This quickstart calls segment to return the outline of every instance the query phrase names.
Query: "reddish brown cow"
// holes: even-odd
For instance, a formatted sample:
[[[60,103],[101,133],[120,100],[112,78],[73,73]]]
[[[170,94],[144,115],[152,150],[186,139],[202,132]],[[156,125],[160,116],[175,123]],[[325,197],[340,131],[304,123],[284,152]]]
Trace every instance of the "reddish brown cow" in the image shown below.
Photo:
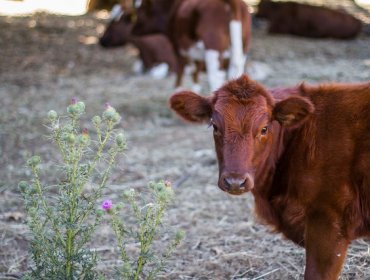
[[[321,38],[326,38],[349,39],[356,37],[360,33],[362,26],[362,22],[353,16],[341,10],[334,10],[328,8],[293,2],[274,2],[270,0],[261,0],[258,6],[258,11],[256,17],[265,18],[269,20],[269,33],[289,34],[308,37]]]
[[[254,196],[257,215],[266,223],[271,225],[289,239],[306,249],[305,280],[338,279],[349,243],[356,238],[370,235],[370,83],[358,84],[326,84],[315,86],[300,85],[296,87],[269,91],[245,75],[226,84],[210,96],[203,97],[187,91],[175,94],[170,99],[170,107],[184,119],[194,123],[209,122],[212,126],[219,167],[219,188],[231,194],[238,195],[250,191]]]

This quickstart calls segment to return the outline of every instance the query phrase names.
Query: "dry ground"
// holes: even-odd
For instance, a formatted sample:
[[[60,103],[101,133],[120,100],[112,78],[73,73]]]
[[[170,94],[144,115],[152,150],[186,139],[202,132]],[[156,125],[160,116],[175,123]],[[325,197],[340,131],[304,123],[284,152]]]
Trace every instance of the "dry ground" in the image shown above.
[[[168,109],[166,103],[173,89],[174,76],[158,81],[145,76],[135,76],[130,70],[137,53],[131,46],[105,51],[96,44],[96,37],[101,33],[105,20],[96,14],[75,17],[57,16],[42,13],[24,17],[0,17],[0,245],[0,277],[6,279],[5,275],[24,271],[27,266],[27,229],[22,220],[23,209],[19,194],[16,188],[18,181],[29,176],[23,165],[29,153],[37,153],[43,156],[46,168],[51,166],[55,151],[44,137],[46,130],[43,125],[46,112],[51,108],[61,113],[74,95],[87,104],[86,122],[98,111],[102,110],[105,102],[110,102],[124,117],[123,127],[128,138],[129,148],[112,175],[111,186],[106,196],[115,199],[122,189],[127,187],[142,188],[149,180],[170,179],[175,185],[176,201],[168,212],[168,224],[186,230],[186,239],[170,260],[161,279],[301,279],[304,265],[304,251],[256,222],[253,213],[253,200],[251,196],[232,197],[222,192],[216,187],[217,167],[210,130],[207,126],[191,126],[181,123]],[[356,82],[370,80],[370,37],[363,35],[354,41],[314,40],[284,36],[270,36],[266,34],[263,24],[254,27],[252,45],[249,55],[250,67],[256,65],[269,70],[269,74],[262,82],[267,86],[284,86],[296,84],[304,80],[310,83],[329,81]],[[352,243],[341,279],[370,279],[370,241],[360,240]],[[103,226],[93,245],[101,251],[110,251],[114,246],[111,233]],[[115,263],[104,254],[98,268],[109,274]]]

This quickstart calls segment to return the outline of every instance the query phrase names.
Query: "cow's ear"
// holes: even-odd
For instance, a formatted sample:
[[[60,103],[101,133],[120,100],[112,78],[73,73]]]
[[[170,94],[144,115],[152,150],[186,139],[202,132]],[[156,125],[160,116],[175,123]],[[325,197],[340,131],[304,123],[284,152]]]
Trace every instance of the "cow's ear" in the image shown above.
[[[173,95],[169,100],[169,104],[172,110],[173,110],[180,116],[184,119],[191,122],[197,123],[206,122],[210,120],[212,113],[212,109],[210,101],[206,98],[189,91],[183,91]]]
[[[312,102],[308,99],[304,97],[296,96],[298,97],[290,97],[279,102],[275,106],[273,112],[273,117],[282,125],[289,127],[295,127],[301,125],[314,111],[314,106]]]

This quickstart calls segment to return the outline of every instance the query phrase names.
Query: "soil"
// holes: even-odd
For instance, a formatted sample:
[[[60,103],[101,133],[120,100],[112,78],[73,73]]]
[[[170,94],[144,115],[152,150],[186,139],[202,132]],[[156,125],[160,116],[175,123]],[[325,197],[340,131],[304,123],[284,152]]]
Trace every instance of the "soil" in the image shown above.
[[[24,165],[29,154],[39,154],[43,159],[45,170],[51,168],[56,159],[54,146],[46,139],[45,116],[51,108],[63,114],[73,96],[85,102],[87,114],[83,121],[88,122],[108,102],[123,115],[122,127],[128,139],[128,149],[113,171],[105,196],[117,201],[122,190],[126,188],[144,189],[148,182],[164,179],[174,183],[175,201],[168,211],[166,218],[168,226],[185,230],[186,238],[170,259],[159,279],[302,279],[304,267],[304,251],[257,221],[253,212],[253,197],[249,194],[236,197],[222,192],[217,186],[218,167],[214,151],[211,128],[205,126],[192,126],[179,120],[167,107],[167,100],[174,90],[175,75],[162,80],[155,80],[146,75],[135,75],[131,67],[137,57],[137,50],[131,46],[107,50],[101,49],[97,42],[107,20],[107,13],[100,12],[81,16],[63,16],[41,13],[19,17],[0,16],[0,167],[0,278],[12,279],[26,270],[30,262],[27,249],[29,237],[27,228],[24,223],[24,211],[21,198],[16,186],[20,180],[31,177]],[[318,40],[288,36],[272,36],[266,33],[266,24],[255,22],[248,62],[248,72],[267,87],[295,85],[303,81],[310,84],[326,82],[361,82],[370,80],[370,36],[363,34],[354,40],[345,41],[331,40]],[[370,279],[370,240],[358,240],[351,245],[342,274],[341,279]],[[98,268],[110,278],[115,262],[109,257],[114,248],[113,235],[106,226],[101,228],[94,241],[94,247],[103,253]],[[205,76],[202,76],[203,94],[207,95]],[[159,237],[158,244],[165,244],[167,236]],[[45,181],[52,182],[54,178],[45,175]],[[185,87],[190,86],[190,77],[186,78]]]

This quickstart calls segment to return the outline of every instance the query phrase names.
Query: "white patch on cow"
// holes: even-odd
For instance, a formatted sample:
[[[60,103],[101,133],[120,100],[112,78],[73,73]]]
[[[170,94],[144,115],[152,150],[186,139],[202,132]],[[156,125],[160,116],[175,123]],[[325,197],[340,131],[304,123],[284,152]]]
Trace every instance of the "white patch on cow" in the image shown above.
[[[135,61],[132,66],[132,71],[136,74],[142,74],[144,69],[143,63],[142,60],[135,60]]]
[[[202,41],[198,41],[192,46],[188,49],[186,50],[182,49],[180,50],[180,54],[184,56],[189,58],[190,60],[197,61],[204,61],[204,57],[205,49],[204,43]]]
[[[196,67],[194,63],[190,62],[190,64],[187,64],[184,69],[184,71],[185,75],[189,75],[193,74],[196,69]]]
[[[122,8],[120,4],[115,4],[117,5],[114,5],[111,11],[110,16],[110,21],[119,21],[123,14],[123,12]]]
[[[169,65],[166,63],[161,63],[156,66],[153,67],[149,70],[149,74],[152,78],[157,79],[162,79],[166,77],[168,73],[169,69]]]
[[[180,54],[185,57],[186,57],[191,61],[205,61],[205,46],[203,41],[198,41],[188,49],[187,50],[183,49],[180,50]],[[222,54],[222,57],[225,58],[229,58],[230,56],[230,52],[229,50],[225,50]]]
[[[196,83],[192,85],[192,88],[191,88],[194,93],[198,93],[199,94],[201,92],[202,88],[200,84]]]
[[[229,25],[230,36],[231,46],[231,54],[229,67],[228,72],[228,77],[229,79],[238,77],[242,74],[243,74],[246,61],[246,56],[243,51],[242,32],[242,25],[240,21],[232,20]]]
[[[226,73],[220,69],[220,54],[218,51],[212,50],[206,50],[205,53],[205,60],[207,75],[208,80],[210,88],[212,92],[222,86],[222,85],[225,81],[226,77]]]
[[[226,59],[230,57],[230,50],[228,49],[221,53],[222,58],[219,51],[213,50],[206,50],[203,41],[199,41],[187,49],[180,49],[180,54],[185,57],[191,62],[196,61],[205,62],[206,66],[207,76],[209,84],[211,91],[218,89],[226,80],[226,71],[221,70],[220,63],[220,58]],[[185,73],[188,74],[195,72],[195,65],[191,64],[190,68],[185,68]],[[199,85],[194,85],[196,91]]]

